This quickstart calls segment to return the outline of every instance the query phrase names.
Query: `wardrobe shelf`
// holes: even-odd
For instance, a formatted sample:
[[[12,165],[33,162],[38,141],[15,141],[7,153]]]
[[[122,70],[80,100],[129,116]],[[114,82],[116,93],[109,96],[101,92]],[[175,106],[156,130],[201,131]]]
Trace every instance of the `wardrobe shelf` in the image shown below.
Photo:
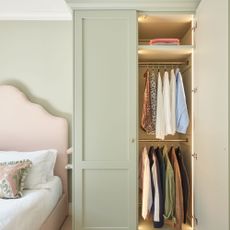
[[[139,45],[138,48],[138,53],[139,61],[146,61],[144,62],[151,61],[183,61],[185,60],[192,54],[194,47],[193,45],[145,45]]]

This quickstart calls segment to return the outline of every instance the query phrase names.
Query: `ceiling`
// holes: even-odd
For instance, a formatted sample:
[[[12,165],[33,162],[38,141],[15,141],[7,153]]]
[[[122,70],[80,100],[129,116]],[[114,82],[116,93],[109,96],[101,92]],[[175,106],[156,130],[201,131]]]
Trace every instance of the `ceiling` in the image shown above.
[[[0,0],[0,20],[71,20],[71,11],[70,9],[65,2],[65,0],[10,0]]]

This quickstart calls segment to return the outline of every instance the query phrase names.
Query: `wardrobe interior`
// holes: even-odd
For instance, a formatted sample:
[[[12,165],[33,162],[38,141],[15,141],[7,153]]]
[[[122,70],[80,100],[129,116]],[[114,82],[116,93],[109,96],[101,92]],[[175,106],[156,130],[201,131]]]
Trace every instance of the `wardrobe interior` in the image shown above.
[[[192,155],[193,151],[193,136],[192,127],[193,115],[192,106],[193,102],[192,97],[193,92],[192,88],[193,80],[192,68],[193,64],[193,47],[194,43],[193,32],[193,15],[189,14],[172,14],[156,13],[158,14],[141,12],[138,16],[138,42],[139,86],[139,154],[141,154],[143,149],[145,146],[149,149],[150,146],[167,146],[168,150],[172,146],[181,148],[186,168],[188,173],[190,186],[190,194],[188,212],[186,224],[181,225],[183,230],[192,229],[193,203],[193,178],[192,174],[193,170],[193,159]],[[141,127],[141,121],[145,83],[146,80],[144,76],[147,70],[152,71],[157,75],[159,70],[163,77],[165,70],[169,72],[169,76],[172,68],[174,69],[179,68],[182,75],[188,111],[189,117],[189,125],[186,134],[177,133],[174,135],[167,135],[164,140],[156,139],[155,135],[148,135]],[[154,229],[151,218],[144,220],[141,215],[142,192],[139,188],[139,217],[138,230],[149,230]],[[161,44],[149,45],[149,40],[158,38],[177,38],[181,41],[179,45]],[[173,224],[171,220],[166,220],[164,226],[160,229],[173,229]]]

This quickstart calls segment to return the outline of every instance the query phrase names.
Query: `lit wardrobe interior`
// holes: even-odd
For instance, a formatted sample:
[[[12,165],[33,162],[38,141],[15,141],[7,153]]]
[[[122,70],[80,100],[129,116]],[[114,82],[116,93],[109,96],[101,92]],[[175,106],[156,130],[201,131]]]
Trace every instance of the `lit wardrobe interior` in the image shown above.
[[[141,154],[145,145],[149,149],[150,146],[158,147],[167,146],[168,151],[171,146],[180,147],[188,173],[190,186],[190,194],[188,212],[186,224],[181,225],[183,230],[193,229],[193,208],[193,162],[194,158],[193,151],[193,93],[193,60],[194,38],[193,34],[194,24],[193,15],[189,14],[180,14],[150,13],[140,12],[138,18],[138,40],[139,88],[139,154]],[[141,121],[145,83],[144,73],[146,72],[147,68],[152,72],[153,70],[156,76],[159,69],[163,80],[164,71],[167,70],[170,77],[170,70],[173,69],[179,68],[182,75],[189,117],[189,125],[186,134],[177,133],[174,135],[167,135],[163,141],[156,139],[155,135],[148,135],[141,127]],[[139,217],[138,230],[149,230],[154,229],[151,218],[144,220],[141,215],[142,199],[142,190],[138,187],[139,195]],[[149,45],[149,41],[155,38],[176,38],[180,39],[180,45],[168,45],[164,44],[158,45]],[[160,229],[173,229],[173,223],[169,220],[165,220],[165,225]]]

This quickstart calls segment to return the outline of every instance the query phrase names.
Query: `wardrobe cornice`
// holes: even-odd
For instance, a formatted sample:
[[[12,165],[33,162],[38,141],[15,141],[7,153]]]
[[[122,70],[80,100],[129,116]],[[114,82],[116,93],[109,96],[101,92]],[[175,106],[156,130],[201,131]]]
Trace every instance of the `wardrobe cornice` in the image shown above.
[[[199,4],[201,0],[176,0],[178,1],[170,0],[141,0],[143,1],[137,0],[83,0],[66,0],[67,4],[73,9],[84,10],[97,10],[108,9],[106,10],[112,9],[110,10],[119,9],[126,10],[130,9],[142,11],[185,11],[194,12]]]

